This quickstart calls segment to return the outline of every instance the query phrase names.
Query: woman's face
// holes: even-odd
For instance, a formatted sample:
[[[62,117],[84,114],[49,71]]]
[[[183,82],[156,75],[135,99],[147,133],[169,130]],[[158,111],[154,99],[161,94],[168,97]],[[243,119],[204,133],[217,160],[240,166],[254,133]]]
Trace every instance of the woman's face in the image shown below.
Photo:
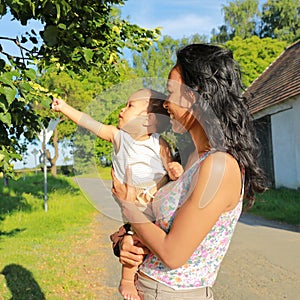
[[[195,100],[194,95],[190,89],[184,84],[181,76],[179,67],[175,66],[171,71],[169,75],[167,87],[168,93],[168,99],[164,102],[164,106],[168,111],[170,115],[172,127],[173,131],[177,133],[182,133],[190,129],[190,126],[194,119],[191,108]]]

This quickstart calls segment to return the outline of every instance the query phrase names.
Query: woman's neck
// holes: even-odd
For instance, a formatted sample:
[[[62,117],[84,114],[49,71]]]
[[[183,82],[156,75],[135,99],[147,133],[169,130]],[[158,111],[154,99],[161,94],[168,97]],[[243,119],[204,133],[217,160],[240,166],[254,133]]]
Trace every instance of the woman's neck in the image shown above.
[[[199,158],[203,153],[204,153],[212,149],[211,148],[211,147],[208,139],[205,132],[201,126],[199,125],[192,128],[190,129],[190,133],[195,146],[195,151],[198,155]]]
[[[190,134],[195,146],[195,150],[189,155],[187,162],[185,166],[185,170],[189,169],[203,154],[211,149],[208,139],[204,131],[201,126],[197,126],[196,128],[191,128],[189,131]]]

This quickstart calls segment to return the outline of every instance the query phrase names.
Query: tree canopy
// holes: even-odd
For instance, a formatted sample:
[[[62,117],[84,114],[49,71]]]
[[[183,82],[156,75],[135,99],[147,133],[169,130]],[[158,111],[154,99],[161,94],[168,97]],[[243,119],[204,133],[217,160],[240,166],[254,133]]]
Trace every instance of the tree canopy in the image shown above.
[[[269,37],[290,42],[292,42],[300,38],[300,4],[299,0],[279,0],[281,1],[268,0],[262,7],[262,20],[260,36],[265,37]]]
[[[224,20],[226,25],[231,28],[231,32],[229,33],[231,37],[238,36],[242,38],[247,38],[255,34],[256,26],[256,21],[259,15],[258,5],[260,1],[256,0],[239,0],[233,1],[228,3],[228,5],[223,5]]]
[[[43,86],[39,76],[50,68],[51,72],[66,72],[71,78],[75,74],[81,74],[94,68],[97,72],[104,89],[109,82],[116,81],[118,76],[118,65],[123,48],[127,48],[140,51],[148,48],[159,35],[159,29],[147,30],[120,18],[114,5],[125,5],[123,0],[98,1],[88,0],[32,0],[16,1],[12,0],[0,2],[0,17],[10,11],[14,18],[24,26],[32,19],[41,22],[43,29],[37,34],[33,29],[20,37],[12,37],[0,36],[0,40],[8,40],[19,46],[20,56],[13,56],[9,53],[4,52],[0,43],[0,80],[1,84],[0,91],[0,137],[1,141],[0,152],[0,171],[9,175],[12,171],[12,161],[20,158],[21,141],[22,134],[31,141],[40,130],[42,126],[46,126],[49,118],[45,118],[50,104],[49,90]],[[30,49],[25,47],[26,41],[31,41],[32,45]],[[34,109],[43,105],[47,111]]]
[[[213,28],[211,42],[224,43],[231,40],[235,37],[248,38],[254,35],[261,37],[261,38],[268,37],[274,38],[292,43],[300,38],[300,6],[299,0],[267,0],[260,8],[258,0],[233,0],[235,1],[230,1],[221,8],[224,14],[224,25],[219,26],[218,30],[214,29]]]
[[[284,49],[286,45],[286,41],[279,41],[275,39],[267,38],[260,39],[258,36],[253,36],[246,39],[243,39],[239,37],[236,37],[232,40],[227,42],[225,46],[233,52],[235,58],[239,63],[242,73],[242,78],[244,86],[247,87],[280,55]]]

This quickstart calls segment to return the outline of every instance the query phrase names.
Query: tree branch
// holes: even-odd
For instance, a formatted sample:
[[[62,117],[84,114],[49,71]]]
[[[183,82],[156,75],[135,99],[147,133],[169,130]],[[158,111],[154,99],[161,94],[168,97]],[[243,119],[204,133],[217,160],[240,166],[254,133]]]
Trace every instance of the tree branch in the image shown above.
[[[16,44],[20,49],[21,50],[22,50],[32,53],[37,52],[26,48],[27,47],[22,46],[20,42],[19,41],[18,37],[16,38],[12,38],[1,36],[0,35],[0,40],[7,40],[12,42]],[[1,52],[3,53],[2,50]]]

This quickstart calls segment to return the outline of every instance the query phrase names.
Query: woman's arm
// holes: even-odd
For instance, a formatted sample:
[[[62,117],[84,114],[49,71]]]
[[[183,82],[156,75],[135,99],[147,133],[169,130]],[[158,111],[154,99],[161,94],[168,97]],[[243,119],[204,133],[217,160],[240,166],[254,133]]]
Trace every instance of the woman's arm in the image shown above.
[[[113,142],[115,136],[118,130],[115,126],[102,124],[102,123],[95,120],[88,115],[74,108],[61,99],[53,98],[52,103],[52,109],[58,112],[62,112],[68,118],[78,125],[87,129],[96,135],[100,138],[108,141]]]
[[[136,219],[138,212],[134,215],[130,206],[125,204],[123,212],[133,219],[130,223],[143,243],[148,247],[150,251],[156,255],[170,268],[177,268],[181,266],[185,263],[215,224],[218,219],[223,212],[233,209],[237,204],[240,198],[241,186],[241,173],[238,165],[235,159],[227,153],[217,152],[208,156],[203,162],[200,169],[198,178],[194,178],[196,184],[194,189],[187,200],[178,210],[174,221],[168,234],[158,227],[150,222],[141,222],[142,219]]]

